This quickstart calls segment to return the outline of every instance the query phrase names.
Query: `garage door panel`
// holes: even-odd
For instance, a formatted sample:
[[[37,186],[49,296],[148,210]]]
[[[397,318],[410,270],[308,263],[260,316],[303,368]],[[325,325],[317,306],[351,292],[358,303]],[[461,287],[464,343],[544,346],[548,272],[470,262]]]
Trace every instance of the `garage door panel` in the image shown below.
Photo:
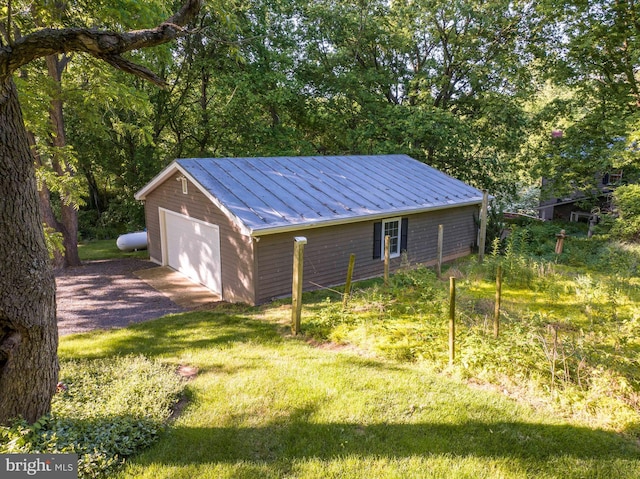
[[[193,280],[202,284],[213,291],[221,293],[221,273],[219,227],[215,225],[206,223],[175,213],[165,211],[165,237],[166,264]]]

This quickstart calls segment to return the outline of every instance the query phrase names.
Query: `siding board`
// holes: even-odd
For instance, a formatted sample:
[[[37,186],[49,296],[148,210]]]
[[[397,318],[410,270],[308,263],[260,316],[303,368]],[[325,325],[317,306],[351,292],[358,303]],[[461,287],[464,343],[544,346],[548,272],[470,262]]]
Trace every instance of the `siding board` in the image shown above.
[[[252,238],[242,234],[238,230],[218,208],[192,183],[188,181],[188,194],[183,194],[181,183],[178,179],[180,175],[176,173],[151,192],[146,199],[145,214],[149,243],[149,253],[152,260],[158,263],[162,263],[162,258],[160,238],[159,207],[164,208],[216,225],[220,228],[220,246],[222,274],[222,296],[225,301],[236,302],[245,302],[251,304],[255,303],[253,244]]]
[[[344,284],[350,253],[357,255],[353,276],[355,280],[381,276],[383,271],[383,262],[379,259],[373,259],[371,254],[374,238],[374,221],[365,221],[357,223],[263,236],[257,244],[257,302],[263,302],[291,294],[293,250],[293,237],[302,235],[308,238],[304,258],[304,291]],[[445,234],[443,252],[444,258],[450,260],[470,253],[476,241],[477,229],[474,219],[478,207],[470,206],[408,216],[408,245],[407,258],[410,264],[434,264],[436,259],[438,225],[443,223]],[[402,258],[391,259],[392,272],[400,266]]]

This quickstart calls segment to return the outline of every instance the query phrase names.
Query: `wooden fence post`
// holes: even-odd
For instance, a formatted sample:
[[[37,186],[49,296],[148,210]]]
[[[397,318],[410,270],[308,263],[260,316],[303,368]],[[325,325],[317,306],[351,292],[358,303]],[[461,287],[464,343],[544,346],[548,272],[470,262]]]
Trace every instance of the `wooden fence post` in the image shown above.
[[[555,248],[555,253],[558,255],[562,254],[563,252],[564,239],[567,237],[566,232],[563,228],[560,233],[556,235],[557,240]]]
[[[293,274],[292,283],[292,320],[291,324],[292,332],[295,336],[300,333],[300,329],[302,305],[303,267],[304,263],[304,244],[305,246],[308,240],[304,237],[294,237],[294,244]]]
[[[344,290],[343,301],[343,308],[346,308],[350,295],[352,278],[355,262],[355,254],[352,253],[350,256],[350,259],[348,268],[346,281]]]
[[[486,235],[488,216],[488,193],[485,189],[483,192],[482,207],[481,205],[480,220],[479,244],[478,259],[482,264],[485,252]]]
[[[449,323],[449,365],[453,365],[455,358],[455,298],[456,294],[455,289],[455,277],[450,277],[450,294]]]
[[[494,330],[494,337],[498,338],[499,334],[500,324],[500,314],[501,300],[502,278],[502,268],[499,264],[497,268],[496,279],[496,295],[493,326]]]
[[[389,280],[389,274],[390,252],[390,236],[385,234],[384,243],[384,287],[388,286]]]
[[[441,223],[438,227],[438,231],[437,254],[437,263],[436,261],[437,276],[440,280],[441,276],[442,259],[443,253],[443,226]]]

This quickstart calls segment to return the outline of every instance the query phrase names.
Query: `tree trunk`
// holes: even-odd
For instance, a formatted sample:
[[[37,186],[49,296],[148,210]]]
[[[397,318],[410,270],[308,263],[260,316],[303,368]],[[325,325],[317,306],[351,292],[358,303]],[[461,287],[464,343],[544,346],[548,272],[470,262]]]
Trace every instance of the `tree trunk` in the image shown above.
[[[31,423],[49,411],[51,399],[55,391],[58,372],[57,348],[58,340],[55,306],[55,283],[45,243],[33,161],[14,83],[10,77],[5,77],[0,82],[0,255],[2,259],[0,266],[0,424],[6,424],[13,418],[21,416]]]
[[[43,182],[40,186],[38,193],[40,201],[40,205],[42,216],[42,220],[45,225],[57,231],[61,229],[53,211],[50,199],[51,192],[45,183]],[[27,137],[29,142],[29,146],[33,156],[33,159],[37,169],[42,167],[42,160],[36,148],[36,142],[35,137],[32,132],[27,131]],[[64,267],[64,257],[63,253],[56,249],[53,253],[52,265],[55,271]]]
[[[51,399],[55,391],[58,373],[57,346],[58,338],[55,305],[55,283],[45,242],[33,160],[12,74],[35,59],[66,52],[84,52],[105,61],[119,69],[161,85],[166,83],[151,71],[120,56],[126,52],[162,44],[188,34],[188,30],[181,27],[195,18],[202,6],[203,0],[187,0],[177,13],[155,28],[119,33],[85,28],[41,29],[9,42],[11,47],[4,47],[0,39],[0,424],[8,424],[12,418],[21,416],[32,423],[50,410]],[[6,29],[7,38],[11,38],[10,29]]]
[[[53,133],[51,140],[52,146],[63,149],[67,146],[63,112],[63,101],[61,97],[61,77],[66,61],[66,56],[62,61],[58,54],[46,56],[46,60],[49,76],[55,83],[56,87],[55,93],[51,101],[49,114]],[[60,219],[58,223],[59,229],[63,236],[64,252],[64,267],[81,265],[78,252],[78,220],[77,205],[63,197],[60,207]],[[54,148],[54,153],[51,164],[59,177],[74,176],[74,171],[68,166],[63,166],[58,159]]]

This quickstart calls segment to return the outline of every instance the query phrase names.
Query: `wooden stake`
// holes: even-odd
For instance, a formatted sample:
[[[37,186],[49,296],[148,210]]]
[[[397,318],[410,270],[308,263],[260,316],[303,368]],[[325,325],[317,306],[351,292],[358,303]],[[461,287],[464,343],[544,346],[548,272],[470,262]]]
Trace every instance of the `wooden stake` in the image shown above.
[[[304,262],[304,244],[305,246],[308,240],[304,237],[294,237],[294,244],[293,274],[292,283],[292,323],[291,321],[292,334],[296,335],[300,333],[300,329],[302,305],[303,268]]]
[[[347,275],[344,291],[343,300],[343,308],[346,308],[350,295],[352,278],[355,262],[355,254],[351,253],[350,258]]]
[[[563,228],[559,234],[556,234],[557,242],[556,241],[555,253],[558,255],[562,254],[563,252],[564,239],[567,237],[566,232]]]
[[[389,280],[389,274],[390,252],[390,236],[386,234],[384,241],[384,287],[388,286]]]
[[[450,277],[450,298],[449,319],[450,317],[449,326],[449,365],[453,365],[455,358],[455,298],[456,294],[455,289],[455,277]]]
[[[441,223],[438,227],[438,231],[437,254],[437,260],[436,264],[437,274],[437,278],[441,278],[442,257],[443,255],[443,239],[444,235],[443,230],[443,226]]]
[[[485,189],[483,192],[483,197],[480,215],[479,247],[478,258],[479,262],[482,263],[484,256],[485,251],[486,235],[487,226],[488,210],[488,193]]]
[[[494,316],[494,320],[493,324],[494,332],[494,337],[498,338],[499,335],[500,323],[501,293],[502,285],[502,268],[500,265],[497,267],[496,280],[496,294]]]

